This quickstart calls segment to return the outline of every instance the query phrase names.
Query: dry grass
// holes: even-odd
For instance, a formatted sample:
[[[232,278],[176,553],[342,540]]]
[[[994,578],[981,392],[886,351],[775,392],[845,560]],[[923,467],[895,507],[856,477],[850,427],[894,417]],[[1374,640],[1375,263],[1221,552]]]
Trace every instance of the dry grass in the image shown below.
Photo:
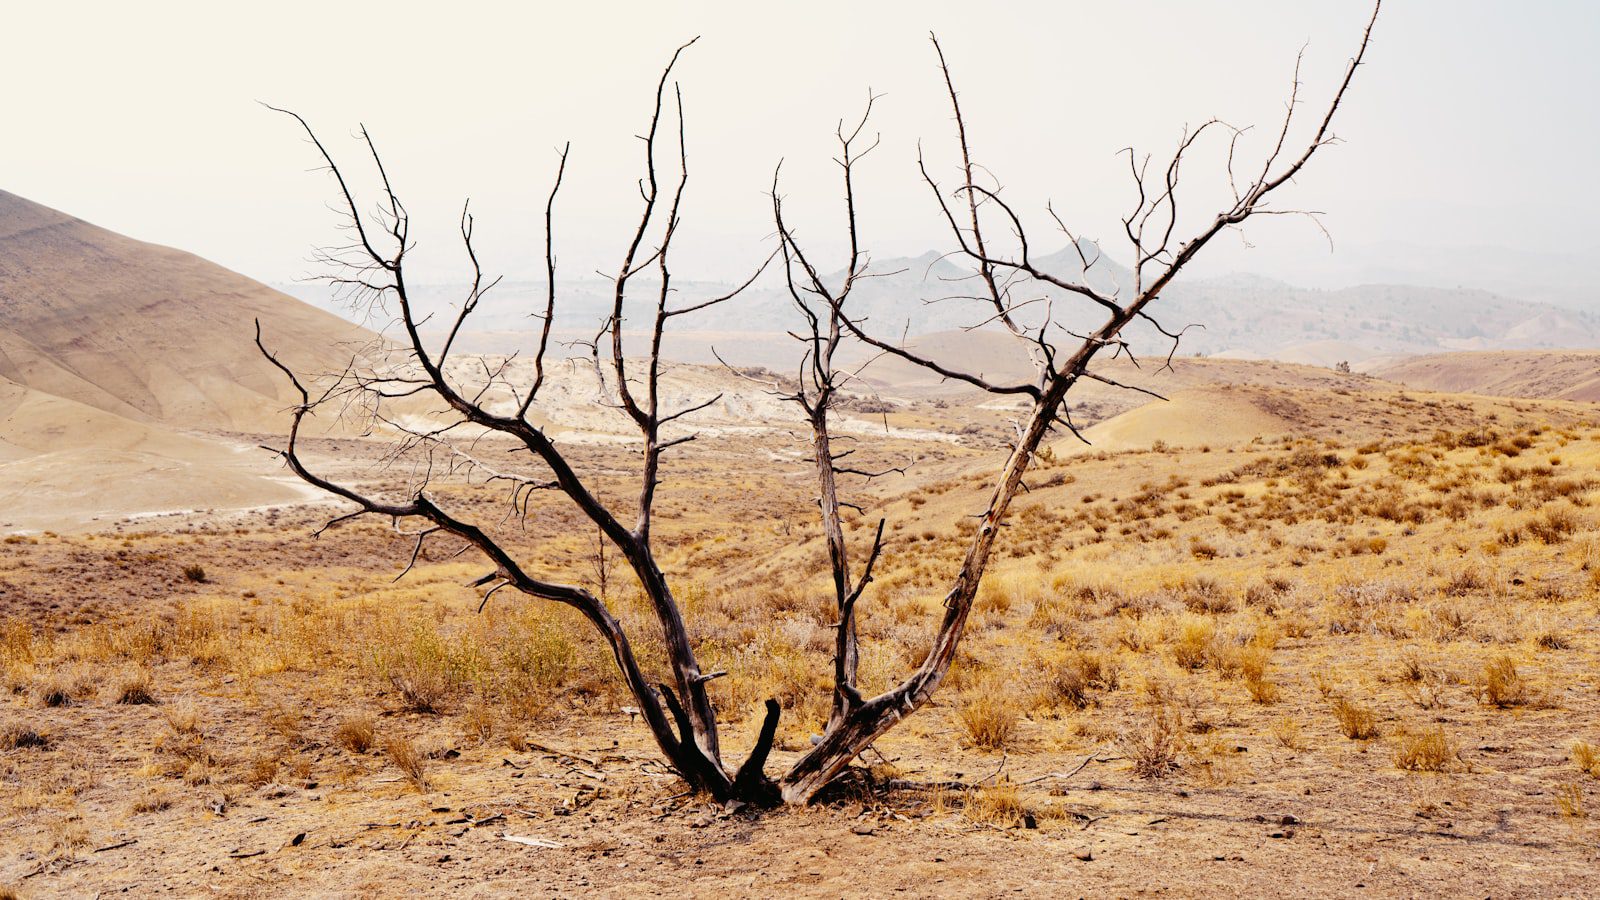
[[[374,746],[376,737],[374,719],[367,715],[359,715],[342,720],[336,727],[334,733],[334,743],[355,754],[364,754]]]
[[[410,739],[400,736],[389,736],[383,743],[385,753],[391,764],[395,766],[413,787],[420,792],[427,792],[430,788],[426,775],[426,759]]]
[[[961,814],[964,819],[976,825],[1003,829],[1020,828],[1037,828],[1040,822],[1061,818],[1062,814],[1058,808],[1047,803],[1037,804],[1028,802],[1017,785],[1004,779],[995,785],[982,787],[964,792],[961,798]]]
[[[1486,663],[1479,677],[1478,691],[1481,702],[1502,709],[1527,705],[1530,701],[1530,688],[1511,657],[1502,655]]]
[[[1421,731],[1401,733],[1396,740],[1394,759],[1396,767],[1404,770],[1422,772],[1445,772],[1457,759],[1457,748],[1440,726]]]
[[[152,684],[152,679],[148,670],[141,668],[135,668],[124,673],[114,686],[113,692],[116,703],[124,705],[152,705],[157,703]]]
[[[1600,779],[1600,749],[1593,744],[1581,740],[1574,742],[1571,746],[1571,758],[1573,762],[1581,772],[1593,778]]]
[[[1571,819],[1584,819],[1588,817],[1588,813],[1584,801],[1583,791],[1578,784],[1571,782],[1565,782],[1557,786],[1555,794],[1555,804],[1560,817]]]
[[[248,770],[245,776],[246,783],[253,787],[260,787],[272,782],[277,778],[281,764],[281,759],[277,753],[267,751],[255,755],[248,764]]]
[[[33,726],[18,722],[8,722],[0,726],[0,750],[33,749],[49,749],[52,743],[48,735],[37,730]]]
[[[1005,748],[1013,736],[1019,717],[1019,713],[1013,701],[998,689],[992,687],[964,697],[958,706],[957,717],[966,736],[975,747],[993,750]]]
[[[201,735],[202,725],[202,717],[199,707],[192,701],[187,699],[177,703],[166,705],[162,710],[163,718],[174,734],[187,737],[196,737]]]
[[[1296,720],[1284,716],[1274,721],[1270,727],[1270,731],[1275,740],[1282,746],[1288,749],[1299,751],[1307,748],[1302,727]]]
[[[1337,722],[1340,733],[1351,740],[1370,740],[1379,736],[1379,728],[1375,712],[1369,707],[1351,701],[1344,697],[1336,697],[1331,708]]]

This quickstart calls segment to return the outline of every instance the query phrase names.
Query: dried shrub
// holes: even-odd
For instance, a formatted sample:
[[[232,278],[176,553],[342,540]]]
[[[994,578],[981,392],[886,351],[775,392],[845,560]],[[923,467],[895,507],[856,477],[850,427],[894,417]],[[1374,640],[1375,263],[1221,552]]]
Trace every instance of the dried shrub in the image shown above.
[[[1134,774],[1143,779],[1154,779],[1164,777],[1179,768],[1178,756],[1183,747],[1181,715],[1164,704],[1156,704],[1151,707],[1144,727],[1135,733],[1124,735],[1120,743],[1125,754],[1131,759]]]
[[[407,630],[394,629],[380,636],[372,652],[375,668],[400,695],[409,711],[424,713],[439,713],[447,700],[479,674],[486,662],[480,657],[476,643],[465,639],[450,641],[427,623],[418,621]]]
[[[1525,524],[1526,531],[1533,537],[1548,545],[1560,543],[1568,536],[1578,530],[1581,524],[1579,517],[1571,509],[1561,506],[1547,509],[1542,515],[1531,520]]]
[[[375,745],[375,723],[371,716],[359,715],[342,720],[335,729],[334,742],[352,753],[365,754]]]
[[[1502,709],[1523,706],[1529,702],[1530,692],[1526,681],[1520,674],[1514,661],[1508,656],[1500,656],[1486,664],[1479,678],[1479,698],[1486,704]]]
[[[1420,732],[1400,734],[1396,745],[1394,760],[1397,767],[1404,770],[1426,772],[1444,772],[1456,757],[1456,750],[1441,726]]]
[[[402,736],[392,736],[384,742],[384,750],[389,760],[419,792],[425,792],[430,788],[426,779],[426,763],[424,755],[420,753],[412,741]]]
[[[1121,678],[1116,666],[1099,653],[1079,650],[1070,652],[1064,657],[1047,661],[1044,667],[1045,681],[1041,705],[1052,707],[1066,706],[1075,709],[1085,709],[1094,702],[1091,690],[1096,689],[1116,689]]]
[[[124,705],[153,705],[157,703],[152,687],[150,674],[146,669],[131,669],[122,675],[115,687],[114,694],[116,703]]]
[[[496,725],[494,713],[488,705],[480,702],[471,705],[461,717],[461,730],[465,739],[481,743],[489,740],[493,735]]]
[[[49,749],[52,743],[49,736],[24,723],[18,722],[9,722],[0,726],[0,750],[33,749]]]
[[[974,746],[985,749],[1003,749],[1012,736],[1018,720],[1018,713],[1014,705],[997,690],[986,689],[964,698],[957,712],[958,720],[966,734]]]
[[[1581,740],[1573,743],[1571,747],[1571,758],[1580,771],[1594,778],[1600,779],[1600,749],[1594,745]]]
[[[1380,735],[1375,712],[1371,708],[1353,702],[1343,697],[1337,697],[1332,704],[1332,711],[1338,723],[1340,732],[1346,737],[1353,740],[1370,740]]]
[[[1216,626],[1210,619],[1196,616],[1185,616],[1179,621],[1177,632],[1173,639],[1171,648],[1175,662],[1186,669],[1201,669],[1213,656],[1216,637]]]

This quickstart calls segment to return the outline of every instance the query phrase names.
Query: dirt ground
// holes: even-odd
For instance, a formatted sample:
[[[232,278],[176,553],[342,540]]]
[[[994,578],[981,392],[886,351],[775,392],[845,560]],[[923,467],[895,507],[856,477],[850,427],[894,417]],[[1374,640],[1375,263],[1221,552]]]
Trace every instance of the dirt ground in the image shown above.
[[[25,896],[563,896],[884,896],[1139,895],[1346,896],[1588,896],[1600,888],[1600,857],[1593,826],[1573,826],[1550,815],[1547,782],[1567,765],[1557,722],[1526,721],[1467,750],[1474,775],[1417,777],[1385,769],[1360,747],[1314,762],[1256,740],[1237,745],[1239,779],[1225,786],[1206,786],[1184,776],[1153,783],[1130,777],[1113,757],[1060,781],[1048,777],[1056,767],[1074,768],[1086,758],[1046,753],[1006,761],[1007,776],[1045,786],[1060,814],[1032,829],[973,823],[912,791],[889,792],[800,811],[727,811],[677,796],[672,778],[649,775],[652,752],[632,739],[615,748],[603,735],[636,733],[599,724],[546,737],[549,745],[587,759],[479,746],[438,764],[433,789],[418,794],[382,768],[344,783],[278,785],[226,803],[200,789],[163,811],[118,817],[118,812],[149,788],[118,780],[85,793],[85,818],[108,821],[73,859],[44,865],[21,849],[35,840],[38,820],[13,819],[2,873]],[[76,748],[110,766],[138,758],[138,734],[156,714],[147,708],[79,709],[90,729],[111,739]],[[939,734],[885,743],[884,751],[906,770],[982,777],[1000,765],[992,755],[939,751]],[[553,846],[516,844],[507,837],[532,837]],[[907,744],[923,744],[924,756],[909,757]]]
[[[437,545],[397,584],[411,542],[376,522],[308,536],[331,506],[129,520],[98,531],[13,537],[0,545],[0,726],[0,886],[20,896],[1016,896],[1590,896],[1600,893],[1600,763],[1586,771],[1575,747],[1600,742],[1600,608],[1590,495],[1600,484],[1600,432],[1568,408],[1424,402],[1414,432],[1357,448],[1363,406],[1352,401],[1351,416],[1321,441],[1128,451],[1047,460],[1018,509],[961,660],[934,704],[886,735],[828,802],[800,810],[725,809],[684,794],[609,679],[602,648],[573,619],[498,597],[484,614],[470,582],[483,565]],[[748,747],[759,700],[778,695],[786,710],[770,772],[799,757],[826,697],[823,615],[783,574],[814,562],[804,474],[773,444],[710,441],[680,465],[662,507],[663,546],[706,660],[731,671],[716,683],[726,746]],[[913,662],[960,544],[962,510],[982,502],[981,470],[994,446],[888,444],[884,452],[926,455],[915,477],[866,497],[869,510],[901,522],[864,630],[863,678],[888,680]],[[594,574],[593,536],[551,504],[529,516],[514,545],[555,572]],[[625,472],[626,450],[597,446],[583,460],[593,470]],[[1004,734],[986,740],[973,722],[998,697]],[[493,511],[491,495],[462,487],[451,502]],[[1462,437],[1492,415],[1497,444]],[[432,674],[440,687],[424,698],[415,680]],[[321,458],[352,464],[349,444]],[[1340,709],[1369,715],[1354,732]]]

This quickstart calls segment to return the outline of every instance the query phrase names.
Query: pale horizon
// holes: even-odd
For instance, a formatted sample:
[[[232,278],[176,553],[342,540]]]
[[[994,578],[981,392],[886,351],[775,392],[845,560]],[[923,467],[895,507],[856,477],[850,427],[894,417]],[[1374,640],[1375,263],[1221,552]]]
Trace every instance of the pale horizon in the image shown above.
[[[687,110],[691,179],[677,269],[685,279],[735,279],[771,248],[767,190],[775,164],[784,159],[784,191],[806,237],[838,260],[840,200],[831,158],[834,123],[857,114],[869,88],[882,95],[874,121],[884,145],[861,171],[863,239],[879,259],[950,248],[914,160],[919,139],[935,172],[951,180],[955,146],[927,32],[939,32],[965,104],[976,157],[1001,180],[1044,248],[1061,246],[1043,211],[1051,200],[1078,232],[1120,255],[1116,217],[1131,195],[1120,147],[1166,152],[1183,128],[1213,115],[1257,129],[1241,153],[1254,158],[1278,122],[1296,53],[1304,45],[1302,109],[1307,121],[1335,86],[1368,13],[1359,3],[1302,7],[1141,3],[1105,10],[1067,3],[973,20],[955,4],[861,11],[826,5],[778,22],[739,4],[698,4],[680,11],[638,10],[625,30],[594,10],[482,7],[432,23],[425,8],[280,6],[242,31],[181,3],[159,14],[109,5],[88,16],[40,6],[11,14],[20,40],[0,65],[10,83],[32,85],[10,98],[12,137],[0,151],[4,189],[131,236],[188,250],[265,282],[284,283],[317,273],[310,250],[336,239],[332,181],[307,171],[318,162],[291,121],[257,105],[267,101],[305,114],[352,172],[368,175],[351,132],[364,122],[376,138],[421,236],[416,269],[431,282],[460,277],[461,254],[452,234],[463,198],[471,197],[488,266],[515,279],[542,273],[542,208],[560,144],[572,141],[572,160],[558,210],[557,241],[564,279],[612,271],[636,211],[632,185],[655,78],[676,45],[699,34],[677,73]],[[1585,48],[1600,37],[1600,10],[1586,4],[1392,3],[1329,148],[1283,202],[1323,211],[1334,246],[1305,221],[1271,221],[1221,245],[1194,275],[1247,271],[1307,286],[1335,287],[1375,280],[1408,281],[1585,301],[1592,212],[1600,203],[1600,179],[1586,163],[1597,134],[1592,118],[1575,114],[1600,68]],[[1221,184],[1220,157],[1197,157],[1186,169],[1197,215]]]

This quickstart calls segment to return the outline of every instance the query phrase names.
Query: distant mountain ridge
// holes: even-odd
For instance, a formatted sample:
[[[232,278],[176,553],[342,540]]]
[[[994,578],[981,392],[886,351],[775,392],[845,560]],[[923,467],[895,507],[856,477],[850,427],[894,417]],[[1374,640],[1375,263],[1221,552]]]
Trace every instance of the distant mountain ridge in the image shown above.
[[[1419,354],[1471,350],[1520,350],[1600,347],[1600,314],[1473,289],[1374,283],[1339,289],[1303,288],[1263,276],[1241,273],[1217,277],[1175,280],[1151,311],[1171,331],[1193,325],[1185,334],[1180,353],[1270,359],[1327,366]],[[881,336],[912,338],[967,328],[985,317],[984,308],[968,299],[979,287],[972,270],[950,255],[929,254],[872,261],[869,278],[858,281],[850,306]],[[795,326],[796,316],[789,293],[772,274],[713,316],[678,322],[680,354],[702,360],[691,335],[714,332],[737,355],[740,335],[781,335]],[[543,282],[513,282],[501,284],[475,315],[476,348],[501,353],[525,348],[525,337],[533,333],[530,312],[543,308]],[[1040,322],[1048,307],[1037,300],[1048,298],[1052,323],[1079,332],[1099,323],[1098,308],[1080,296],[1016,280],[1014,299],[1028,302],[1018,317]],[[590,331],[610,310],[610,284],[599,278],[559,281],[557,330]],[[1099,290],[1131,292],[1131,272],[1086,241],[1082,254],[1092,262],[1088,282]],[[1071,278],[1084,278],[1081,256],[1071,245],[1031,260],[1039,269]],[[1127,335],[1143,352],[1165,352],[1168,342],[1146,323],[1135,323]],[[439,285],[413,289],[423,309],[451,308],[457,293]],[[725,283],[676,283],[680,297],[713,296],[730,288]],[[297,286],[284,289],[330,310],[339,308],[320,289]],[[780,342],[761,346],[768,356],[787,347]],[[648,296],[650,286],[640,282],[638,297]],[[834,272],[829,283],[841,283],[843,272]]]

